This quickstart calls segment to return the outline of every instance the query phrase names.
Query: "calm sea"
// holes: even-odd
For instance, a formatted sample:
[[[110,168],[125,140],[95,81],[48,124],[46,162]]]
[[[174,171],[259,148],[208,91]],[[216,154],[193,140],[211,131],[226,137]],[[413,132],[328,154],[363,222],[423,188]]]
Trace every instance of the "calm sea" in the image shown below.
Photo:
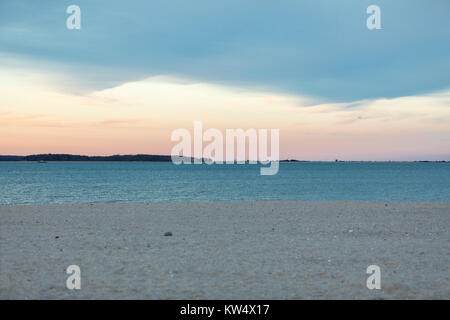
[[[177,166],[171,163],[131,162],[51,162],[42,164],[31,162],[0,162],[0,204],[90,203],[99,202],[143,202],[204,201],[271,200],[339,201],[346,200],[375,201],[450,201],[450,163],[325,163],[321,162],[301,163],[281,163],[279,173],[273,176],[263,176],[259,174],[260,165],[183,165]]]

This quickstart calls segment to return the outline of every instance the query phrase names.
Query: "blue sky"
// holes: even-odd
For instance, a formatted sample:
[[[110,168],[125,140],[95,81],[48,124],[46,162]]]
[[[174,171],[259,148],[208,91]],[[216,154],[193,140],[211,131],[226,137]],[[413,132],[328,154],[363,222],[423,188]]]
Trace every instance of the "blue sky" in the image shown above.
[[[90,92],[157,75],[165,75],[240,88],[245,87],[311,97],[327,102],[357,101],[362,99],[391,98],[422,94],[448,89],[450,82],[450,0],[404,0],[278,1],[97,1],[93,0],[61,1],[38,1],[2,0],[0,6],[0,57],[16,57],[41,70],[70,73],[73,80],[68,90]],[[80,5],[82,18],[82,30],[66,30],[66,7],[72,4]],[[382,30],[367,30],[366,25],[366,8],[373,3],[381,7]]]

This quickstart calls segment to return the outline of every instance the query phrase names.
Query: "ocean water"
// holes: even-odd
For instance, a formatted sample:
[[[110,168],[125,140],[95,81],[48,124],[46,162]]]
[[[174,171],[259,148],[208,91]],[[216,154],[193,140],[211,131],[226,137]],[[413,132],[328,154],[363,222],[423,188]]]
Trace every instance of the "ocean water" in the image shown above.
[[[450,201],[450,163],[348,163],[344,162],[330,163],[321,162],[295,163],[281,163],[278,174],[271,176],[263,176],[259,174],[260,165],[176,165],[166,162],[51,162],[43,164],[32,162],[0,162],[0,204],[96,203],[101,202],[137,202],[141,203],[187,201],[227,201],[272,200],[337,201],[349,200],[364,201],[394,201],[399,202],[422,201]]]

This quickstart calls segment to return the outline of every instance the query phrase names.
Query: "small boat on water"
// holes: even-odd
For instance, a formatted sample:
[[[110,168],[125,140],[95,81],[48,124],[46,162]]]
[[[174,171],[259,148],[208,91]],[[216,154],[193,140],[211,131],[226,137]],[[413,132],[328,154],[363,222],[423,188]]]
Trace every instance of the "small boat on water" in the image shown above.
[[[37,163],[48,163],[46,161],[42,160],[38,160]]]

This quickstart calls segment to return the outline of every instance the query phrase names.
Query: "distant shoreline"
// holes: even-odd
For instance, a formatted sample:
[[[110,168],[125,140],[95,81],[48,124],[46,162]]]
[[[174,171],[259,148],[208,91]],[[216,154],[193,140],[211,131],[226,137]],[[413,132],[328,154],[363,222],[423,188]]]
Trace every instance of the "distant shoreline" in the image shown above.
[[[4,156],[0,155],[0,161],[16,161],[39,162],[55,162],[53,161],[62,162],[94,162],[109,161],[128,162],[132,161],[139,162],[172,162],[171,156],[165,155],[149,155],[145,154],[127,155],[96,156],[77,155],[67,154],[37,154],[35,155],[20,156],[8,155]],[[195,158],[186,158],[192,160]]]
[[[34,155],[19,156],[17,155],[0,155],[0,162],[106,162],[172,162],[171,156],[167,155],[152,155],[146,154],[124,155],[96,156],[77,155],[69,154],[36,154]],[[314,160],[283,159],[279,161],[284,163],[311,162],[327,162],[332,163],[336,162],[355,163],[436,163],[448,163],[450,160],[413,160],[409,161],[385,160],[341,160],[337,159],[332,161]],[[191,157],[186,157],[186,159],[195,160]]]

